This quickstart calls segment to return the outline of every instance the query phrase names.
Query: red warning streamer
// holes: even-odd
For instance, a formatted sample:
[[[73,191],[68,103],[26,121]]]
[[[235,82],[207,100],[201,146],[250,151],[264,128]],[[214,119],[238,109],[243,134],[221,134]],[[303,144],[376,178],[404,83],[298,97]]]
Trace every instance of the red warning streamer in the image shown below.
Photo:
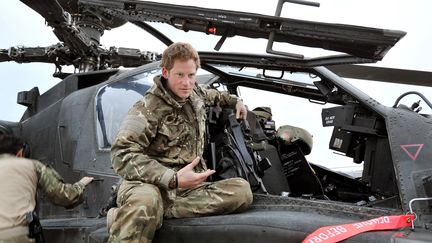
[[[388,230],[411,226],[414,219],[414,215],[402,215],[398,216],[385,216],[361,222],[342,225],[334,226],[328,226],[320,228],[305,238],[302,243],[323,243],[338,242],[358,234],[369,231],[384,230]]]

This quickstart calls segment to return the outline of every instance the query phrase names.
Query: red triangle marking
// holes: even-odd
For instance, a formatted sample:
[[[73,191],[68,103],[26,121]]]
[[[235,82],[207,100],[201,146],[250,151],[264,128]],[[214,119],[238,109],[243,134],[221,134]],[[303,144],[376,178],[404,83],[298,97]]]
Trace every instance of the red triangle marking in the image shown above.
[[[419,155],[420,152],[424,145],[425,144],[408,144],[406,145],[400,145],[400,146],[407,154],[412,160],[416,160],[418,155]],[[411,148],[409,147],[417,147],[417,150],[414,155],[410,152],[409,152],[407,148]]]

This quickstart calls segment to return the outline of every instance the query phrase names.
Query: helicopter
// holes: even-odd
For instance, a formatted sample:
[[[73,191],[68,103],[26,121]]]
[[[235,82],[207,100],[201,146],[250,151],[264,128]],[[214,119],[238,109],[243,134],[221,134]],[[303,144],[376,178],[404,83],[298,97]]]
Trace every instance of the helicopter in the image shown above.
[[[399,98],[392,108],[382,105],[332,72],[341,73],[348,68],[337,71],[336,64],[376,62],[383,58],[386,53],[405,33],[398,31],[357,28],[353,26],[343,26],[362,38],[363,30],[368,34],[384,33],[392,40],[381,40],[378,34],[379,46],[371,39],[364,48],[343,41],[335,46],[332,40],[308,41],[309,45],[330,48],[348,54],[319,58],[307,59],[296,54],[275,52],[269,55],[211,52],[200,52],[205,72],[197,78],[200,84],[215,88],[222,88],[234,94],[244,94],[250,89],[270,92],[301,98],[321,107],[325,104],[333,105],[322,109],[318,122],[327,127],[334,127],[329,144],[331,149],[352,158],[353,163],[363,163],[365,167],[360,178],[354,178],[308,162],[303,156],[308,152],[295,144],[290,144],[289,152],[293,151],[302,165],[296,168],[305,172],[288,175],[289,160],[283,160],[276,143],[271,143],[268,137],[258,141],[266,148],[257,148],[245,143],[252,152],[268,159],[272,166],[259,176],[261,194],[256,192],[254,205],[250,211],[242,214],[186,219],[166,220],[156,235],[155,242],[205,241],[209,242],[242,241],[249,239],[255,242],[299,242],[318,227],[364,220],[385,215],[403,214],[412,208],[412,199],[431,197],[431,178],[425,150],[430,143],[427,135],[431,116],[419,112],[418,107],[399,104]],[[97,179],[86,193],[86,202],[75,209],[67,210],[50,205],[42,196],[39,211],[46,238],[51,242],[105,242],[107,235],[103,210],[119,178],[110,167],[109,146],[127,110],[151,85],[152,77],[158,74],[158,53],[122,49],[124,59],[111,59],[116,49],[100,50],[98,45],[90,41],[90,53],[97,53],[98,59],[84,51],[80,45],[77,53],[72,52],[74,43],[52,46],[50,50],[55,50],[58,56],[53,59],[42,48],[3,52],[2,60],[55,62],[57,70],[55,75],[63,80],[42,95],[37,88],[18,93],[18,103],[26,106],[27,110],[19,122],[1,121],[0,131],[20,135],[30,145],[30,157],[50,164],[69,182],[83,175],[92,175]],[[240,15],[265,21],[267,27],[283,23],[284,18],[174,5],[133,1],[106,1],[86,0],[80,2],[88,13],[97,14],[98,18],[114,24],[108,27],[113,28],[127,20],[158,36],[166,44],[172,42],[155,29],[145,25],[145,21],[165,22],[167,14],[173,25],[181,30],[217,33],[218,29],[226,28],[226,18]],[[420,242],[430,240],[431,206],[429,201],[415,202],[417,217],[414,231],[406,230],[401,235],[393,231],[366,233],[350,238],[353,242],[386,242],[396,239],[401,242],[415,239]],[[225,40],[235,33],[249,37],[272,36],[271,31],[257,34],[257,26],[249,28],[236,23],[229,26],[216,46],[220,48]],[[61,23],[69,23],[70,28],[76,28],[63,11],[60,15],[62,22],[45,17],[61,35],[68,35]],[[319,23],[299,22],[308,25],[338,34],[341,26],[323,25]],[[191,12],[213,15],[213,25],[203,27],[202,19]],[[53,9],[63,8],[73,13],[75,7],[62,2],[51,1]],[[47,7],[37,1],[24,1],[43,15]],[[66,64],[74,65],[81,72],[70,74],[61,72],[60,67]],[[139,67],[129,70],[122,70],[115,67],[128,65],[125,59]],[[284,41],[284,31],[278,34],[273,32],[273,40]],[[230,111],[223,111],[213,122],[218,123]],[[402,137],[400,130],[405,130],[417,136]],[[224,16],[223,21],[218,21],[218,16]],[[358,71],[357,66],[348,66]],[[427,97],[421,97],[428,104]],[[17,52],[23,55],[10,55]]]

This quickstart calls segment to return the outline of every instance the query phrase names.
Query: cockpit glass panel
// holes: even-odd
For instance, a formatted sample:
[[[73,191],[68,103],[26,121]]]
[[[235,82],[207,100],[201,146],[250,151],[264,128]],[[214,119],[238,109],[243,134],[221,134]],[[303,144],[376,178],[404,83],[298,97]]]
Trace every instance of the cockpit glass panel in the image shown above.
[[[109,149],[128,111],[138,100],[142,98],[145,93],[153,84],[153,77],[159,74],[159,70],[153,70],[153,71],[142,73],[108,84],[100,89],[96,97],[96,116],[98,143],[100,149]]]

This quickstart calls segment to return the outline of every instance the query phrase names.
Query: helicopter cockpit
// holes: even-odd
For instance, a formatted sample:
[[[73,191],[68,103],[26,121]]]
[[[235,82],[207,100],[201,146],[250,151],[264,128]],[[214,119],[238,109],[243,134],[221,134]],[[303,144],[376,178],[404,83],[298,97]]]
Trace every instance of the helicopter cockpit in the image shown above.
[[[203,68],[199,70],[197,78],[200,85],[229,92],[242,97],[249,108],[251,119],[247,119],[249,124],[254,129],[262,125],[254,113],[255,108],[265,107],[267,100],[289,95],[298,98],[294,101],[281,100],[277,105],[271,105],[273,110],[272,128],[268,131],[263,125],[264,135],[258,134],[246,134],[251,131],[242,130],[250,156],[254,162],[253,170],[261,170],[256,178],[263,180],[261,184],[271,184],[268,188],[261,187],[260,191],[278,195],[287,191],[292,196],[324,198],[341,201],[357,202],[374,195],[366,185],[355,179],[346,178],[332,172],[328,169],[314,164],[310,165],[305,156],[309,154],[312,146],[307,150],[299,151],[299,144],[282,144],[277,138],[277,126],[293,129],[298,133],[306,136],[311,146],[313,134],[306,131],[312,123],[321,126],[320,110],[324,108],[331,110],[331,105],[337,104],[354,103],[355,99],[329,82],[328,78],[315,69],[294,67],[282,69],[278,68],[262,68],[251,65],[236,66],[213,63],[207,63],[204,57],[203,62]],[[120,73],[112,77],[111,81],[99,87],[95,99],[95,114],[98,146],[101,151],[108,151],[129,108],[144,95],[151,86],[155,76],[160,74],[160,69],[157,62],[138,68],[135,72],[124,75]],[[218,119],[225,119],[219,128],[211,127],[215,122],[210,110],[208,114],[209,124],[208,136],[216,139],[222,139],[215,134],[223,133],[229,120],[224,118],[224,110]],[[216,150],[209,152],[212,142],[217,146],[224,145],[209,139],[207,151],[207,159],[210,168],[216,168],[218,161],[225,159],[218,155]],[[297,109],[289,104],[300,100],[310,104],[314,112],[307,112],[318,116],[310,118],[304,118],[301,114],[305,112]],[[351,147],[342,151],[336,147],[332,150],[343,152],[360,162],[365,159],[349,154],[354,151]],[[333,142],[342,132],[334,134],[329,134]],[[295,166],[289,160],[301,161],[302,166]],[[284,110],[289,110],[288,117],[281,116]],[[354,134],[353,141],[358,140],[356,133],[347,133]],[[321,131],[318,141],[325,137]],[[251,138],[259,137],[263,138],[258,141]],[[276,176],[278,182],[271,185]],[[280,183],[288,178],[288,183]],[[323,178],[327,179],[323,185]],[[285,158],[290,155],[290,159]]]

